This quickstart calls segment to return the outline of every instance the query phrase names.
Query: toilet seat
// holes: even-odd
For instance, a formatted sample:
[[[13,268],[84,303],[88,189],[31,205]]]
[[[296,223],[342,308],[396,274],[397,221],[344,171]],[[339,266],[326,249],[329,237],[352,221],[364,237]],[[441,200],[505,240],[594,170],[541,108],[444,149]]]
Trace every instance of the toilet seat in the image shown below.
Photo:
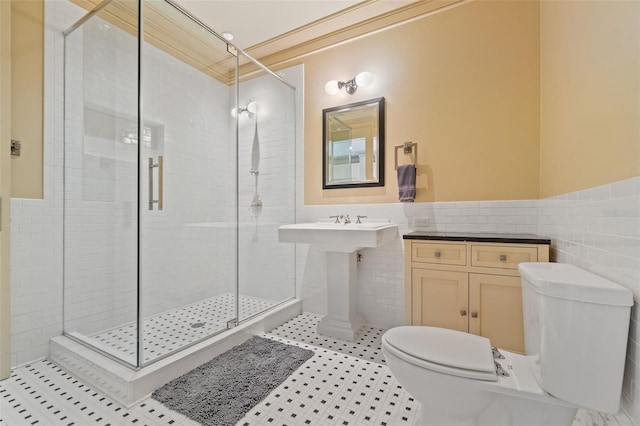
[[[492,381],[498,381],[489,339],[455,330],[424,326],[403,326],[391,329],[383,335],[383,345],[396,356],[414,365],[434,371],[455,376],[479,380]]]

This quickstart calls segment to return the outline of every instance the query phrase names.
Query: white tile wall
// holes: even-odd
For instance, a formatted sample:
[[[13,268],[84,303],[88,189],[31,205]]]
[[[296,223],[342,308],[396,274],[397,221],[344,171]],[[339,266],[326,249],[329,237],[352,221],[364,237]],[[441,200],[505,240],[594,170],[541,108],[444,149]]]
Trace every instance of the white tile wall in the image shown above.
[[[63,79],[63,37],[61,32],[82,16],[85,12],[69,2],[45,1],[45,49],[44,168],[44,196],[42,200],[12,199],[11,204],[12,225],[11,258],[11,339],[12,365],[19,365],[44,356],[48,353],[48,344],[50,337],[62,334],[62,208],[63,130],[62,121],[63,107],[61,98]]]
[[[70,2],[46,0],[45,121],[45,200],[12,199],[12,365],[18,365],[47,355],[49,338],[63,333],[63,311],[66,330],[91,333],[135,319],[136,214],[135,162],[136,148],[122,144],[106,144],[97,137],[84,137],[83,133],[92,125],[83,121],[85,102],[96,110],[119,113],[126,117],[136,117],[135,43],[131,36],[94,19],[72,34],[67,50],[68,58],[79,66],[66,68],[71,95],[67,99],[66,157],[63,137],[64,41],[61,32],[86,13]],[[152,314],[231,290],[236,282],[235,221],[236,171],[235,122],[230,113],[236,89],[222,84],[150,46],[144,46],[144,82],[153,88],[145,91],[144,120],[163,129],[162,143],[143,154],[165,156],[165,210],[143,213],[142,240],[143,316]],[[279,301],[294,295],[295,263],[294,246],[275,245],[277,224],[293,222],[294,213],[295,103],[295,92],[270,77],[262,76],[240,85],[240,96],[262,102],[259,126],[262,151],[260,193],[264,202],[257,241],[253,241],[254,220],[246,216],[254,189],[253,181],[241,180],[241,252],[247,260],[241,266],[242,294],[263,294]],[[254,130],[241,123],[241,131],[250,130],[249,140],[240,141],[241,153],[249,150]],[[301,68],[286,70],[287,78],[302,82]],[[63,237],[66,251],[65,293],[63,309]],[[241,155],[240,167],[248,172],[248,153]],[[146,174],[143,168],[141,192],[146,192]],[[62,210],[63,198],[66,200],[64,236]],[[92,180],[82,179],[89,171],[94,172]],[[68,170],[63,188],[63,166]],[[268,267],[270,275],[259,272]]]
[[[638,358],[640,339],[640,318],[638,304],[640,300],[640,176],[617,182],[542,200],[539,204],[539,233],[552,237],[552,260],[559,262],[573,264],[608,278],[632,290],[635,302],[632,313],[627,351],[627,357],[622,399],[623,410],[630,416],[634,424],[640,424],[640,362]],[[593,415],[599,422],[593,424],[615,424],[613,416]]]
[[[369,218],[388,219],[399,225],[399,238],[379,248],[362,250],[363,259],[358,268],[358,309],[372,326],[386,328],[401,325],[404,320],[404,256],[402,235],[412,231],[415,217],[430,217],[430,226],[422,229],[432,231],[467,232],[537,233],[537,200],[505,201],[413,203],[334,205],[322,206],[302,205],[299,197],[298,205],[297,222],[315,221],[336,214],[365,215]],[[297,276],[299,292],[303,299],[303,311],[326,314],[325,260],[322,253],[305,245],[297,245]]]
[[[235,276],[233,251],[217,249],[234,246],[235,240],[231,226],[193,226],[205,223],[233,223],[235,188],[235,163],[227,160],[234,156],[232,122],[228,109],[233,90],[149,44],[143,44],[143,113],[145,125],[158,130],[149,147],[143,145],[140,194],[141,270],[143,316],[150,316],[218,294],[231,291]],[[135,321],[137,310],[137,146],[123,143],[124,130],[136,131],[137,101],[137,38],[94,16],[68,37],[66,71],[72,75],[67,81],[67,128],[65,148],[65,330],[89,334]],[[164,209],[148,211],[145,204],[149,196],[147,160],[151,156],[156,163],[159,155],[164,156]],[[88,109],[101,112],[101,120],[87,121]],[[154,198],[158,198],[158,180],[155,176]]]
[[[296,105],[302,105],[302,90],[294,90],[284,85],[273,76],[265,75],[247,81],[241,84],[239,103],[240,107],[251,101],[257,102],[257,113],[250,115],[242,114],[239,118],[239,143],[240,151],[238,163],[239,177],[239,271],[240,293],[246,296],[281,301],[294,296],[295,288],[295,247],[290,244],[280,244],[277,239],[277,226],[295,222],[295,191],[296,115]],[[250,173],[253,141],[256,131],[256,118],[259,143],[259,173],[257,179],[257,192],[263,208],[258,211],[250,209],[256,191],[256,177]],[[302,66],[296,66],[279,73],[295,87],[301,87],[303,75]]]

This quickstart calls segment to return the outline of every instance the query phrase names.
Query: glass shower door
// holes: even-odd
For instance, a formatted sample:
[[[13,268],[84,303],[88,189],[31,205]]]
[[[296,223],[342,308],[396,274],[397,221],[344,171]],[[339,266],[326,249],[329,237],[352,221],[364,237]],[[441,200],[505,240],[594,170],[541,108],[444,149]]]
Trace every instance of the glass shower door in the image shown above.
[[[279,225],[295,223],[295,89],[280,78],[256,66],[241,51],[239,55],[240,69],[237,116],[238,138],[238,254],[239,320],[243,321],[283,302],[295,297],[295,245],[279,243],[277,236]]]
[[[164,1],[143,1],[143,40],[141,61],[142,115],[139,144],[140,154],[140,309],[142,333],[141,365],[148,363],[227,328],[227,322],[236,318],[236,165],[235,122],[230,112],[235,104],[235,93],[229,86],[235,79],[235,57],[227,52],[227,44]]]
[[[65,117],[64,214],[64,334],[94,347],[127,364],[137,367],[138,351],[137,233],[138,227],[137,211],[138,151],[135,143],[138,125],[138,99],[136,90],[138,79],[137,1],[115,0],[65,33]],[[115,16],[123,17],[122,21],[114,21]]]
[[[295,297],[295,252],[292,245],[277,243],[277,227],[295,220],[295,89],[241,53],[239,59],[225,41],[168,2],[156,0],[115,0],[103,3],[65,32],[64,284],[63,333],[130,366],[141,367],[184,348]]]

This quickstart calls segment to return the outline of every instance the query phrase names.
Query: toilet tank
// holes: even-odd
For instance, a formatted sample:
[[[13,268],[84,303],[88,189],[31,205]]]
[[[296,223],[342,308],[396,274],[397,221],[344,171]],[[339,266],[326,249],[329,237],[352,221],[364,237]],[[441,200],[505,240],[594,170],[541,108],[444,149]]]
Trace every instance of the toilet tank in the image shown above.
[[[521,263],[518,267],[522,280],[523,313],[526,354],[534,357],[534,374],[540,386],[553,396],[581,407],[614,414],[619,410],[631,307],[633,303],[633,296],[630,290],[604,278],[569,264],[551,263]]]

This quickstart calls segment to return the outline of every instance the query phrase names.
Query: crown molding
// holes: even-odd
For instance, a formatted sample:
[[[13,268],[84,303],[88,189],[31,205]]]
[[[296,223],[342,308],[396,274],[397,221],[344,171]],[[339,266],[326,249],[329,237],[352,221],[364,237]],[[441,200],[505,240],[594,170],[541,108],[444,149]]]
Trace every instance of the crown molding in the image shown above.
[[[390,2],[377,2],[373,0],[359,8],[355,7],[346,10],[287,33],[245,50],[249,54],[267,67],[282,67],[292,62],[297,61],[305,56],[375,33],[425,17],[469,1],[470,0],[422,0],[416,1],[402,7],[393,9],[381,14],[362,19],[362,14],[369,4]],[[258,68],[251,64],[245,64],[240,67],[240,75],[244,76],[252,73]],[[351,25],[341,26],[346,16],[350,21]],[[338,27],[330,33],[326,30],[331,27]],[[367,9],[367,14],[373,13],[373,9]],[[310,35],[317,36],[307,39]]]
[[[308,55],[381,31],[454,7],[472,0],[427,0],[407,1],[385,0],[366,0],[353,6],[246,49],[246,53],[268,67],[283,67]],[[230,57],[220,46],[212,46],[206,34],[184,25],[171,18],[171,10],[166,10],[151,2],[144,22],[145,39],[153,45],[182,61],[226,84],[233,84],[235,79],[235,58]],[[100,16],[111,23],[133,34],[136,32],[137,20],[134,12],[115,2],[100,12]],[[242,55],[240,50],[238,59],[240,64],[239,74],[242,81],[260,73],[261,69]],[[90,12],[103,0],[70,0]]]

